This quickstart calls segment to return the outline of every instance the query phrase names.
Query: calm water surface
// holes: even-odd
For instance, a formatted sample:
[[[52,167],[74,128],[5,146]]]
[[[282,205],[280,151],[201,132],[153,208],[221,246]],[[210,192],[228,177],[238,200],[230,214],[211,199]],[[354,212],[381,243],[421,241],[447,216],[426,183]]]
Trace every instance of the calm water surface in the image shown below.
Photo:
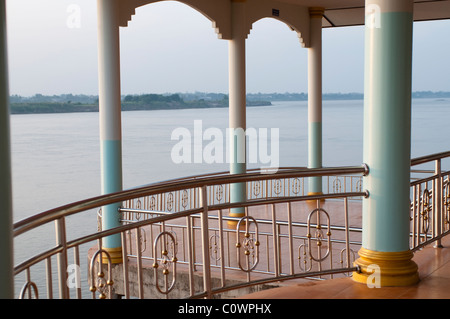
[[[64,204],[100,194],[100,165],[98,112],[97,113],[12,115],[11,122],[14,216],[15,221]],[[171,140],[172,130],[182,126],[193,132],[194,120],[202,120],[203,129],[210,127],[220,128],[224,133],[228,123],[228,109],[196,109],[169,111],[138,111],[122,113],[123,157],[123,167],[124,189],[163,180],[209,172],[226,171],[229,164],[174,164],[171,159],[171,149],[178,142]],[[363,130],[363,100],[351,101],[324,101],[323,114],[323,166],[358,165],[362,164]],[[280,138],[280,166],[307,166],[307,102],[275,102],[272,106],[247,108],[247,127],[262,128],[279,128]],[[449,135],[450,99],[439,100],[419,99],[413,101],[412,157],[450,150]],[[15,254],[18,261],[34,252],[54,245],[53,224],[42,230],[21,236],[15,240]],[[74,228],[69,228],[69,237],[92,233],[97,229],[96,212],[86,212]]]

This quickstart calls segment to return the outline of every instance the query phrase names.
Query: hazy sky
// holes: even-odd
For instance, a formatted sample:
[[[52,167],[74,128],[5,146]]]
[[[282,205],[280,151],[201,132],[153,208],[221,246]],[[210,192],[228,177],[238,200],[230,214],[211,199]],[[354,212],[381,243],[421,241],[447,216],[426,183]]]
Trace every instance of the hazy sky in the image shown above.
[[[149,5],[139,8],[128,27],[121,29],[122,94],[130,94],[203,91],[228,93],[228,41],[218,39],[209,20],[188,6],[172,1],[168,1]],[[8,37],[10,88],[11,94],[29,96],[38,93],[49,95],[70,93],[77,94],[98,94],[97,73],[97,61],[96,0],[7,0]],[[247,92],[307,92],[307,49],[301,47],[297,35],[281,22],[271,19],[263,19],[254,24],[247,41]],[[350,27],[323,30],[323,92],[363,92],[364,27]],[[413,90],[450,91],[450,21],[414,23]],[[72,5],[80,9],[80,21],[70,21]],[[73,22],[72,27],[68,27],[67,21]]]

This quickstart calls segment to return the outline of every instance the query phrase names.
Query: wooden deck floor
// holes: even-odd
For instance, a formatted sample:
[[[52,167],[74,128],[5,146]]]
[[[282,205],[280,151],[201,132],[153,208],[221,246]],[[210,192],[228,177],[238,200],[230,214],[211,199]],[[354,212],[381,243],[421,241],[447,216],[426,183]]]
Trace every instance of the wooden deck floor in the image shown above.
[[[242,299],[450,299],[450,235],[442,240],[443,248],[435,248],[431,246],[426,247],[421,250],[416,252],[413,259],[417,263],[419,270],[420,282],[416,285],[405,287],[392,287],[370,288],[363,284],[354,282],[351,278],[344,278],[321,281],[314,281],[266,290],[239,297]]]

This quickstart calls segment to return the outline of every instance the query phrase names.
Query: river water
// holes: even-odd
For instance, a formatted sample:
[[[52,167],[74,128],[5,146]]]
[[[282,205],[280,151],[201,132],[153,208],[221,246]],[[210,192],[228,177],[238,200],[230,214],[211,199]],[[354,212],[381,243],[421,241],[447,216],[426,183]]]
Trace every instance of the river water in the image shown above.
[[[98,113],[67,113],[61,114],[11,115],[11,133],[14,222],[43,211],[85,198],[100,195],[100,158]],[[180,127],[194,133],[194,124],[201,122],[203,130],[216,127],[224,132],[228,124],[228,108],[211,109],[190,109],[182,110],[132,111],[122,113],[123,158],[123,175],[124,189],[179,177],[228,170],[227,162],[211,164],[204,163],[174,163],[171,152],[178,141],[170,139],[173,131]],[[323,166],[358,165],[362,164],[363,130],[363,100],[347,101],[324,101],[323,112]],[[247,108],[247,128],[277,128],[279,133],[279,166],[307,166],[307,102],[274,102],[272,106]],[[450,99],[417,99],[413,101],[412,140],[412,157],[450,150],[449,133]],[[53,224],[48,229],[22,236],[15,240],[15,257],[19,262],[23,257],[32,255],[40,249],[54,245]],[[85,217],[83,227],[68,230],[72,236],[95,231],[97,226],[95,213],[91,212]],[[260,166],[256,163],[249,168]],[[209,142],[203,141],[203,147]]]

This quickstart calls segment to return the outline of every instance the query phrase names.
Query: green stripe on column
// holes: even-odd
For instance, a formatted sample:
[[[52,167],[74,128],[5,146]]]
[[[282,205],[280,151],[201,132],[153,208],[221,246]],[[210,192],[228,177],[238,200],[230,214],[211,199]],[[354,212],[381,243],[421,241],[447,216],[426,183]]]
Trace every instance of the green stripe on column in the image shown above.
[[[101,142],[102,188],[102,193],[107,194],[117,192],[122,190],[122,161],[121,140],[106,140]],[[120,216],[118,210],[122,203],[118,203],[102,207],[102,229],[109,229],[120,226]],[[105,238],[102,245],[107,248],[114,248],[121,247],[121,241],[120,234],[116,234]]]
[[[230,174],[242,174],[246,173],[246,169],[245,154],[246,150],[245,143],[245,134],[243,130],[240,136],[232,135],[231,137],[233,142],[231,146],[234,150],[230,165]],[[245,202],[247,197],[246,194],[246,183],[234,183],[230,185],[230,203]],[[231,208],[230,212],[232,216],[242,216],[245,211],[241,206],[237,208]]]

